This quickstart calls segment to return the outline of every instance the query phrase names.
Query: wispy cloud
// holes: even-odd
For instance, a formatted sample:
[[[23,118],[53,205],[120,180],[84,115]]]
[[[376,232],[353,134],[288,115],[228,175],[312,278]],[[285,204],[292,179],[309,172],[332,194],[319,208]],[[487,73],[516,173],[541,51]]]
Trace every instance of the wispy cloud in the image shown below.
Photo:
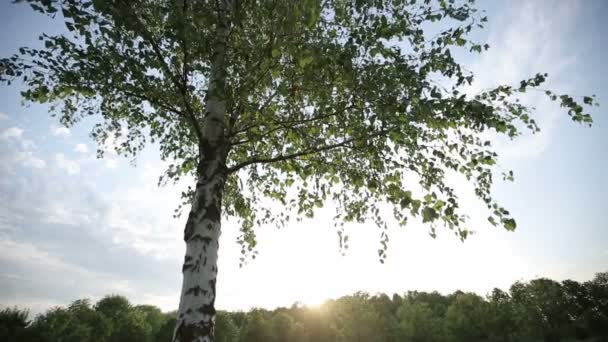
[[[15,167],[20,166],[31,168],[45,168],[47,164],[44,160],[36,156],[33,150],[36,150],[37,146],[34,141],[25,137],[24,130],[18,127],[11,127],[4,130],[0,134],[0,140],[10,140],[16,143],[5,143],[1,145],[0,152],[0,164],[3,164],[1,169],[4,171],[14,175],[18,172]]]
[[[2,112],[0,112],[0,120],[3,120],[8,118],[8,115],[6,113]]]
[[[535,1],[529,2],[515,1],[508,7],[510,12],[491,23],[488,40],[491,47],[470,67],[477,77],[471,91],[475,92],[502,84],[518,84],[520,80],[528,78],[539,72],[549,74],[549,81],[547,86],[558,91],[568,91],[568,86],[560,80],[563,75],[575,62],[575,51],[564,45],[564,37],[574,25],[579,3],[572,1],[553,2],[543,1]],[[557,105],[550,103],[544,94],[538,92],[526,96],[523,100],[525,104],[536,108],[535,118],[541,128],[541,132],[533,135],[528,134],[513,141],[507,140],[498,140],[498,147],[501,157],[512,158],[538,157],[551,142],[557,121],[562,112]]]
[[[114,169],[118,167],[118,162],[116,159],[110,158],[105,158],[104,161],[105,168],[106,167],[110,169]]]
[[[37,147],[36,143],[32,140],[28,139],[22,139],[21,141],[21,145],[23,149],[28,150],[36,149]]]
[[[24,130],[18,127],[9,127],[11,128],[4,129],[0,134],[0,138],[3,139],[12,139],[10,138],[19,139],[22,137]]]
[[[15,156],[16,160],[21,162],[24,166],[36,168],[45,168],[47,163],[43,160],[34,156],[33,152],[29,151],[24,151],[22,152],[17,152]]]
[[[65,170],[69,175],[78,174],[80,171],[80,167],[79,163],[73,160],[68,159],[63,153],[57,153],[55,157],[56,164],[58,168]]]
[[[61,126],[51,126],[50,130],[52,135],[55,136],[62,137],[64,138],[69,136],[70,135],[70,131],[68,128]]]
[[[80,143],[78,144],[76,144],[74,150],[77,152],[85,154],[88,153],[88,148],[86,144]]]
[[[0,265],[6,274],[0,275],[0,285],[3,289],[2,300],[3,305],[17,305],[21,307],[26,305],[36,313],[43,311],[52,305],[61,304],[79,298],[87,297],[97,299],[109,293],[117,293],[122,294],[141,302],[143,296],[138,293],[138,287],[121,275],[101,270],[97,267],[91,267],[85,263],[77,263],[78,258],[67,260],[62,255],[29,242],[18,241],[7,237],[0,237]],[[87,254],[85,250],[80,250],[84,253],[79,257],[85,260],[95,257]],[[116,267],[113,261],[108,261]],[[122,253],[122,257],[128,257]],[[61,277],[56,276],[61,273]]]
[[[0,302],[6,305],[28,306],[36,313],[56,304],[65,304],[74,299],[86,297],[97,299],[108,293],[119,293],[127,296],[136,303],[156,303],[166,310],[173,309],[177,306],[175,293],[179,291],[179,278],[165,275],[172,270],[178,270],[183,247],[171,212],[177,202],[177,193],[171,189],[157,189],[154,182],[145,187],[139,181],[113,192],[106,187],[97,188],[86,183],[74,182],[70,177],[57,173],[58,169],[44,170],[33,169],[26,173],[7,174],[5,169],[0,168],[0,260]],[[74,167],[64,154],[56,154],[57,158],[69,169]],[[8,163],[18,164],[15,159],[7,159]]]

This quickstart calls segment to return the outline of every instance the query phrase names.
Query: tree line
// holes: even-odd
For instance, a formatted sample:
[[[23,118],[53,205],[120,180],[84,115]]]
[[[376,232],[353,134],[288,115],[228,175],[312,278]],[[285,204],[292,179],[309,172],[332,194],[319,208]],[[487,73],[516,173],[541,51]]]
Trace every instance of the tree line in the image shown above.
[[[362,292],[327,301],[318,307],[307,307],[296,303],[289,308],[270,310],[256,308],[246,312],[218,311],[216,318],[216,340],[222,342],[343,341],[524,341],[608,341],[608,272],[597,273],[593,280],[582,282],[567,280],[560,282],[545,278],[516,282],[506,291],[496,288],[485,297],[469,292],[457,291],[448,295],[432,292],[410,291],[402,295],[394,294],[391,298],[385,294],[372,295]],[[94,304],[88,299],[76,300],[66,307],[54,307],[30,320],[27,308],[5,308],[0,311],[0,341],[47,341],[76,342],[99,341],[171,341],[177,312],[164,312],[152,305],[132,305],[124,296],[108,295]]]

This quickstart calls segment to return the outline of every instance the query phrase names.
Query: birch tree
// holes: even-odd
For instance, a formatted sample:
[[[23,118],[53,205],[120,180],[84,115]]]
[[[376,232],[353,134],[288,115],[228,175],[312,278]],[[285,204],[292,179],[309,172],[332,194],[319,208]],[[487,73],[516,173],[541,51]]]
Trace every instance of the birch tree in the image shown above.
[[[90,135],[102,145],[110,137],[123,137],[117,152],[133,157],[150,142],[158,146],[161,158],[172,162],[161,178],[162,183],[193,175],[195,183],[183,193],[184,203],[190,206],[184,233],[186,252],[183,268],[183,281],[174,341],[213,341],[218,250],[222,216],[238,220],[244,259],[256,254],[255,226],[273,223],[282,225],[293,219],[312,217],[317,209],[329,203],[334,207],[341,249],[349,246],[343,222],[374,222],[379,228],[379,259],[386,258],[387,221],[405,226],[408,217],[421,216],[434,237],[437,225],[444,225],[463,240],[470,233],[456,193],[445,177],[449,173],[460,173],[474,185],[476,195],[487,205],[490,223],[512,230],[517,227],[514,218],[492,198],[493,167],[497,156],[486,133],[516,137],[525,131],[538,131],[532,109],[518,101],[529,90],[546,92],[547,101],[558,101],[573,121],[590,125],[591,119],[582,106],[595,104],[594,97],[574,97],[541,89],[547,74],[537,74],[516,84],[502,84],[475,94],[465,92],[475,77],[452,57],[457,50],[478,55],[489,46],[469,39],[471,32],[483,27],[486,19],[471,1],[333,0],[15,0],[65,23],[65,34],[41,34],[39,46],[20,48],[16,54],[0,60],[0,82],[21,82],[24,100],[48,104],[63,125],[71,126],[89,115],[98,119]],[[285,209],[272,211],[278,204]],[[509,171],[502,176],[512,179]]]

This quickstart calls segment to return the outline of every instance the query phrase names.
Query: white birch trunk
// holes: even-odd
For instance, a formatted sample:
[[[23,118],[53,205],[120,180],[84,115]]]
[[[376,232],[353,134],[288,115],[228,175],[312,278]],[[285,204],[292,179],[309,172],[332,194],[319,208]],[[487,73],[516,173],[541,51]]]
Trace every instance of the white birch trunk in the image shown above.
[[[203,127],[203,139],[199,147],[200,153],[197,173],[198,177],[191,210],[186,225],[184,236],[186,244],[186,253],[182,271],[183,281],[173,342],[214,342],[214,328],[218,248],[221,231],[221,205],[224,186],[227,174],[226,161],[228,150],[224,134],[224,125],[226,113],[225,88],[226,68],[226,41],[230,27],[226,10],[232,7],[224,0],[217,29],[217,39],[214,49],[205,109]]]
[[[215,161],[211,163],[219,167],[208,166],[217,170],[211,178],[201,177],[197,183],[191,211],[185,228],[184,237],[186,244],[186,254],[183,266],[183,281],[175,333],[173,341],[188,342],[194,341],[209,342],[213,341],[215,310],[217,267],[217,260],[221,227],[221,199],[225,177],[225,171],[220,170],[220,164]]]

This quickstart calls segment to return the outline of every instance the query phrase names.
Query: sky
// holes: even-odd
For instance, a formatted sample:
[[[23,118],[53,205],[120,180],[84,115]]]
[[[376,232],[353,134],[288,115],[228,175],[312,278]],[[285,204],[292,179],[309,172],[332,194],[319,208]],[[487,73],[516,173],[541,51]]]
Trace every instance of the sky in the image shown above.
[[[485,294],[495,287],[506,289],[515,281],[536,278],[588,280],[597,272],[608,271],[608,228],[605,199],[608,189],[608,120],[605,115],[608,102],[607,66],[608,26],[603,17],[608,10],[608,3],[602,0],[572,1],[479,1],[479,6],[487,10],[489,24],[475,37],[489,43],[491,49],[483,55],[459,55],[461,62],[478,75],[470,92],[502,83],[515,83],[538,72],[549,72],[548,89],[579,95],[596,94],[601,106],[592,110],[595,123],[591,129],[573,123],[563,111],[534,94],[524,100],[533,107],[542,132],[513,140],[496,140],[500,169],[514,170],[515,183],[497,181],[493,193],[518,221],[517,231],[511,233],[487,224],[485,207],[473,196],[471,187],[458,177],[453,180],[476,233],[463,243],[447,230],[439,229],[436,240],[428,236],[428,227],[413,219],[406,228],[391,227],[388,257],[384,265],[378,262],[379,230],[372,224],[346,224],[351,243],[345,257],[340,254],[337,234],[332,221],[331,203],[313,218],[294,223],[280,230],[270,226],[257,227],[259,256],[239,269],[240,246],[236,242],[239,227],[230,219],[224,221],[220,247],[217,308],[240,311],[255,307],[289,306],[298,301],[311,305],[357,291],[392,294],[415,290],[449,292],[459,289]],[[116,154],[109,145],[104,159],[95,158],[96,147],[88,135],[93,122],[86,120],[71,128],[62,127],[44,105],[22,104],[19,85],[0,86],[0,306],[28,307],[34,313],[81,298],[96,300],[108,294],[121,294],[138,304],[154,304],[165,310],[176,309],[181,285],[181,265],[185,249],[182,236],[186,217],[171,218],[185,183],[157,188],[156,183],[166,164],[159,160],[157,146],[146,147],[135,163]],[[39,45],[38,34],[63,32],[61,23],[33,13],[28,6],[0,3],[0,57],[8,57],[21,46]]]

